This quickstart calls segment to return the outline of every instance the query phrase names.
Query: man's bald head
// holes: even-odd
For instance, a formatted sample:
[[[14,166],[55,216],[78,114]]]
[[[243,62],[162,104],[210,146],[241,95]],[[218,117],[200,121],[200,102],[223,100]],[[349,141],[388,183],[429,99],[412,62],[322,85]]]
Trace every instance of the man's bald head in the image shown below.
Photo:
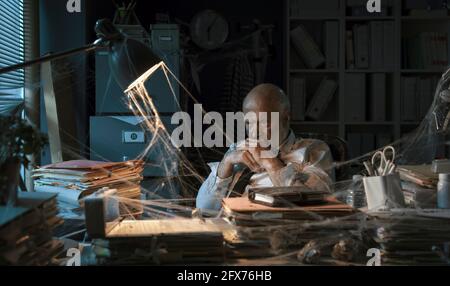
[[[269,112],[290,112],[290,105],[289,100],[281,88],[273,84],[267,83],[262,84],[258,85],[251,90],[245,98],[243,104],[243,108],[244,112],[250,110],[255,110]]]
[[[272,113],[278,113],[279,124],[277,124],[276,129],[279,135],[278,139],[284,140],[288,136],[290,128],[290,106],[289,99],[281,89],[275,85],[266,83],[257,86],[252,89],[245,98],[243,104],[243,110],[244,114],[253,113],[257,114],[258,118],[260,114],[269,113],[267,118],[271,118]],[[270,125],[266,131],[268,138],[271,138],[271,130],[272,126]]]

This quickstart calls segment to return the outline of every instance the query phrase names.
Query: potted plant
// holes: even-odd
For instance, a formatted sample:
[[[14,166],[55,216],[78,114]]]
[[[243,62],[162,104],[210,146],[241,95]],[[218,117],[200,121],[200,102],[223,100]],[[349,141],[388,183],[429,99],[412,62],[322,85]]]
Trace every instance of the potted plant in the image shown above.
[[[12,116],[0,116],[0,205],[15,204],[17,196],[17,188],[20,176],[20,167],[22,163],[26,169],[29,163],[28,155],[37,155],[47,142],[46,136],[34,128],[16,114]]]

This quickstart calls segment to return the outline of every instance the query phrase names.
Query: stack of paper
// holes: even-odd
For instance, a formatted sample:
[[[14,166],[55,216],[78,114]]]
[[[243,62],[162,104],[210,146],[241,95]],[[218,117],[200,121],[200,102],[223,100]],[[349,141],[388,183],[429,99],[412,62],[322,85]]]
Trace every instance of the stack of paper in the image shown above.
[[[109,162],[102,162],[83,160],[74,160],[45,166],[33,171],[33,177],[35,180],[35,190],[38,192],[49,192],[58,194],[58,200],[62,202],[78,206],[82,202],[82,198],[104,187],[117,190],[117,195],[124,198],[135,199],[140,199],[140,182],[142,181],[143,161]]]
[[[350,215],[356,211],[352,207],[331,198],[327,198],[326,202],[322,204],[290,207],[271,207],[253,203],[247,197],[243,196],[244,197],[230,198],[223,199],[223,207],[225,216],[236,225],[249,226],[254,226],[272,224],[278,224],[291,223],[304,220],[321,220],[325,218],[336,217],[340,217]]]
[[[323,204],[303,206],[285,207],[272,207],[251,203],[247,197],[229,198],[223,200],[224,215],[230,224],[237,227],[224,233],[227,244],[227,254],[232,257],[261,257],[275,255],[286,251],[299,250],[309,241],[313,239],[327,239],[327,237],[335,238],[351,229],[355,230],[358,226],[356,212],[353,208],[330,198]]]
[[[438,179],[438,174],[432,172],[431,165],[406,165],[397,167],[402,181],[402,187],[406,203],[412,207],[427,208],[434,208],[437,204],[436,191]]]
[[[198,262],[219,262],[224,260],[223,234],[220,226],[213,220],[185,219],[165,219],[159,220],[123,221],[110,230],[105,239],[97,239],[93,241],[96,255],[99,262],[103,264],[148,264]]]
[[[5,206],[0,206],[0,265],[46,265],[51,264],[52,258],[59,254],[63,248],[63,242],[53,239],[53,229],[62,224],[62,220],[56,216],[58,211],[56,201],[56,195],[45,193],[36,193],[20,192],[19,194],[17,206],[13,207]]]
[[[371,213],[373,226],[373,230],[375,241],[380,245],[382,265],[446,265],[450,264],[448,253],[448,244],[450,236],[450,214],[449,210],[443,210],[433,209],[425,210],[403,209],[400,209],[389,212]]]

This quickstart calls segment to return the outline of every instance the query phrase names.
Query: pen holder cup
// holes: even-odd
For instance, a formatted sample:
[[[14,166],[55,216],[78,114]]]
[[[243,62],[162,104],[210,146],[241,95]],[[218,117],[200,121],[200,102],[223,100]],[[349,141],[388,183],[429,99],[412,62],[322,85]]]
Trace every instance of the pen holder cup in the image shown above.
[[[398,173],[382,176],[378,176],[364,177],[363,180],[364,188],[366,196],[368,208],[369,211],[375,211],[388,210],[394,208],[400,208],[405,207],[405,203],[404,196],[402,191],[400,178]]]

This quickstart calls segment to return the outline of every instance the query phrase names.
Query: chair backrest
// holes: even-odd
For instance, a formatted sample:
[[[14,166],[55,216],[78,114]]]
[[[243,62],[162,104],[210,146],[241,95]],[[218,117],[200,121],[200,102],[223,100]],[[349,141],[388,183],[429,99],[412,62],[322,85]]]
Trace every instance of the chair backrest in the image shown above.
[[[348,145],[346,141],[340,137],[326,134],[312,133],[296,133],[297,137],[313,139],[317,139],[322,141],[326,143],[329,147],[334,161],[337,162],[345,162],[348,158]],[[336,181],[344,180],[350,178],[351,171],[349,167],[345,165],[335,169],[335,177]]]
[[[340,137],[326,134],[312,133],[296,133],[296,136],[303,138],[313,139],[317,139],[322,141],[326,143],[329,147],[334,161],[339,162],[343,162],[347,160],[348,156],[348,146],[346,141]]]

